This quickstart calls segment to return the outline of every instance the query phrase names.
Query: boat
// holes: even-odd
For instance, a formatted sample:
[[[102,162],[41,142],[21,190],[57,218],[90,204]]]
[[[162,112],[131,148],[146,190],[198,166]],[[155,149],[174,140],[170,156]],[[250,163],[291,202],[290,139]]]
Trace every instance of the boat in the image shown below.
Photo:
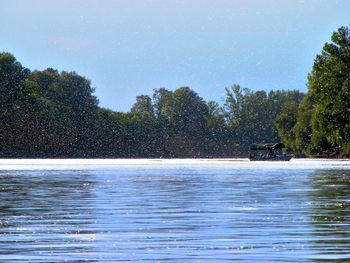
[[[250,148],[249,160],[252,161],[288,161],[294,156],[292,155],[288,155],[283,153],[282,150],[286,146],[282,143],[265,143],[263,144],[252,144]]]

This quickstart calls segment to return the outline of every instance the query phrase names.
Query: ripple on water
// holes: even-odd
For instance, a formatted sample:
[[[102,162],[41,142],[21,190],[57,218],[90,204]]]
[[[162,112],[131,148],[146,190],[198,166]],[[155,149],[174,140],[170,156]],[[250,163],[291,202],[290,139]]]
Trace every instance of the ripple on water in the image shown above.
[[[29,261],[37,262],[126,261],[145,261],[210,262],[227,261],[264,262],[347,261],[350,257],[350,175],[349,162],[307,161],[298,160],[285,164],[257,163],[252,164],[244,160],[234,161],[230,160],[160,161],[92,161],[80,160],[76,166],[72,161],[44,161],[42,165],[37,161],[25,161],[14,170],[17,161],[0,161],[0,167],[11,168],[0,172],[0,198],[1,202],[0,217],[0,262]]]

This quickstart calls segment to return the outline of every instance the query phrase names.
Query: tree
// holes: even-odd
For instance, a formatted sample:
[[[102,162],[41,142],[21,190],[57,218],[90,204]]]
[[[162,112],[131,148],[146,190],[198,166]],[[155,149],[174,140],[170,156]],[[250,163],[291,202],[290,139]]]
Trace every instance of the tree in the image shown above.
[[[145,95],[141,95],[136,97],[136,101],[133,105],[130,111],[133,113],[136,113],[141,114],[146,116],[144,117],[154,118],[154,109],[152,104],[152,100],[149,96]]]
[[[249,147],[253,143],[263,143],[281,141],[277,130],[274,124],[274,120],[281,112],[283,108],[287,109],[286,104],[291,103],[298,104],[303,96],[302,92],[296,91],[271,91],[267,95],[265,91],[256,91],[254,92],[248,89],[243,89],[238,85],[233,85],[230,89],[226,89],[227,96],[225,106],[225,114],[227,123],[236,144],[236,150],[240,155],[244,155]],[[286,116],[281,116],[277,123],[282,124],[281,122],[286,120]],[[282,127],[280,127],[283,134],[284,131]]]
[[[310,142],[310,140],[302,129],[300,129],[301,123],[304,123],[305,121],[302,117],[298,118],[299,115],[301,115],[312,109],[312,105],[310,106],[311,101],[309,97],[304,97],[305,95],[298,91],[288,91],[286,92],[279,91],[275,92],[270,92],[269,96],[275,105],[271,108],[275,108],[275,112],[280,112],[274,119],[274,123],[277,129],[278,134],[288,149],[294,151],[292,152],[301,153],[303,148],[307,147]],[[298,119],[300,121],[298,124]]]
[[[342,27],[332,34],[332,43],[326,43],[321,54],[317,55],[307,81],[308,92],[299,105],[297,111],[294,106],[289,108],[292,116],[287,117],[287,107],[276,120],[276,123],[282,138],[296,153],[303,153],[309,155],[324,153],[329,154],[340,151],[347,153],[350,152],[350,126],[349,122],[350,118],[350,33],[347,27]]]
[[[74,72],[66,72],[64,71],[60,73],[59,84],[59,89],[62,93],[60,94],[60,102],[64,105],[64,110],[72,121],[77,130],[77,142],[75,147],[78,154],[91,153],[93,154],[97,147],[95,134],[96,118],[98,106],[98,100],[93,94],[95,90],[91,85],[90,81]]]
[[[226,94],[226,98],[224,106],[224,111],[225,117],[227,122],[231,127],[236,128],[240,125],[241,118],[240,114],[241,114],[243,98],[244,98],[244,94],[249,93],[249,90],[246,89],[242,90],[242,88],[238,85],[234,84],[229,90],[229,88],[225,88]]]
[[[172,101],[173,92],[169,91],[164,88],[158,88],[160,89],[155,89],[153,95],[153,102],[154,106],[155,114],[158,119],[169,119],[171,112],[172,105],[173,99]]]
[[[316,105],[315,97],[309,92],[302,100],[299,105],[297,111],[297,115],[296,122],[294,126],[291,131],[292,134],[294,134],[294,142],[291,144],[293,151],[299,154],[308,154],[313,151],[312,148],[314,148],[310,145],[311,141],[312,132],[311,121],[312,120]]]
[[[30,72],[29,70],[25,68],[18,62],[14,56],[8,53],[0,53],[0,120],[1,124],[0,129],[0,150],[2,153],[7,152],[13,152],[20,149],[19,142],[17,139],[22,133],[22,129],[25,124],[22,117],[21,108],[25,100],[28,93],[25,88],[24,83]]]
[[[188,87],[183,87],[175,90],[172,97],[171,105],[172,107],[169,115],[169,119],[174,132],[174,137],[172,137],[174,154],[179,155],[183,154],[189,156],[201,155],[201,147],[205,145],[205,139],[207,135],[207,121],[209,110],[205,101],[195,92]]]
[[[153,96],[141,95],[136,97],[136,101],[128,113],[115,112],[111,110],[100,108],[90,81],[74,72],[59,71],[51,68],[41,71],[30,71],[22,66],[10,53],[0,53],[0,149],[3,156],[32,157],[153,157],[245,156],[251,143],[276,141],[280,139],[273,123],[274,118],[282,138],[294,149],[311,152],[320,151],[340,145],[345,149],[348,142],[349,124],[338,125],[349,118],[349,103],[340,100],[348,97],[348,78],[339,83],[338,75],[333,76],[328,84],[332,87],[341,83],[342,91],[336,98],[328,98],[332,93],[325,95],[319,90],[316,82],[324,77],[318,72],[324,68],[315,66],[315,75],[310,75],[310,93],[299,103],[304,95],[297,91],[254,91],[243,89],[237,84],[226,90],[226,102],[224,107],[213,101],[206,102],[194,91],[188,87],[182,87],[172,91],[161,88],[154,90]],[[341,70],[347,69],[343,64],[348,65],[347,53],[338,51],[332,46],[327,46],[328,53],[318,59],[327,66],[327,74],[331,76],[332,70],[327,61],[329,54],[337,54]],[[343,39],[336,39],[337,43],[348,43]],[[332,99],[338,104],[334,106],[328,99]]]
[[[314,149],[333,151],[339,148],[346,152],[350,152],[350,126],[349,122],[350,118],[350,35],[349,28],[342,27],[332,34],[332,43],[326,43],[321,54],[316,57],[312,70],[308,77],[308,86],[309,92],[315,96],[316,104],[315,110],[313,114],[311,122],[312,130],[312,137],[311,139]]]
[[[297,120],[297,116],[298,104],[295,102],[289,102],[291,103],[286,103],[283,108],[281,113],[275,118],[274,123],[283,142],[285,143],[286,147],[291,149],[293,148],[293,144],[295,140],[295,134],[291,132],[293,127],[295,126]]]
[[[230,144],[232,137],[229,133],[229,130],[225,121],[225,116],[223,108],[215,101],[208,101],[207,104],[209,110],[207,126],[208,126],[208,130],[207,147],[206,151],[208,156],[230,156],[231,150],[235,148]]]
[[[97,124],[95,134],[97,145],[95,153],[95,156],[102,157],[128,157],[127,144],[127,131],[126,122],[123,120],[124,114],[115,112],[109,109],[99,108],[97,112]]]
[[[29,76],[26,84],[36,91],[34,96],[32,99],[32,104],[28,110],[28,118],[26,122],[29,126],[28,134],[32,134],[33,141],[29,144],[36,149],[29,150],[32,152],[44,155],[59,156],[71,155],[75,153],[78,138],[77,135],[78,134],[77,127],[69,113],[66,103],[63,100],[63,90],[60,84],[60,75],[58,71],[50,68],[43,71],[33,71]]]

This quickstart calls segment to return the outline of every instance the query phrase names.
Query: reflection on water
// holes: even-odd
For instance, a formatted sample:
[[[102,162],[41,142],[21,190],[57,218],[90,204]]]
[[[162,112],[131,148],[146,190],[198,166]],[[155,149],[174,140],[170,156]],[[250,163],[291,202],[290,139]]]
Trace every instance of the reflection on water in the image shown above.
[[[82,173],[75,172],[53,173],[48,171],[46,172],[22,172],[18,173],[14,172],[0,174],[0,198],[1,202],[0,207],[0,248],[1,262],[7,259],[11,262],[15,260],[32,260],[36,262],[48,256],[53,260],[59,259],[58,253],[68,254],[72,252],[81,254],[90,251],[90,246],[81,242],[74,237],[83,230],[92,233],[86,226],[92,223],[90,204],[88,201],[91,197],[91,192],[85,189],[89,182],[89,175]]]
[[[338,259],[339,262],[350,261],[350,171],[346,170],[332,171],[326,171],[313,172],[310,176],[312,191],[310,191],[311,212],[312,218],[311,222],[313,227],[311,231],[314,237],[312,244],[312,249],[319,251],[319,256],[314,258],[322,260]]]
[[[343,164],[337,169],[297,168],[274,165],[267,169],[264,163],[249,167],[245,164],[219,166],[182,164],[178,165],[126,166],[116,166],[105,169],[63,169],[11,170],[0,172],[0,262],[30,261],[37,262],[102,262],[108,261],[183,262],[223,262],[235,260],[239,262],[322,262],[326,261],[345,262],[350,259],[350,186],[350,168]]]

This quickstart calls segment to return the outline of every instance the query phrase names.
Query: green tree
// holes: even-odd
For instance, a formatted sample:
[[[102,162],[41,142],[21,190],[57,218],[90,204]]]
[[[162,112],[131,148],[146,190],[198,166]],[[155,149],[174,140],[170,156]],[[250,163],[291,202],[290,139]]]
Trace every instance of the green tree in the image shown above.
[[[154,90],[152,98],[153,98],[153,106],[156,119],[155,120],[155,132],[157,135],[157,142],[155,146],[155,152],[158,153],[158,156],[165,157],[173,157],[174,155],[172,148],[172,138],[175,136],[173,126],[170,119],[173,105],[173,92],[168,90],[164,88],[160,88]]]
[[[78,154],[85,154],[89,155],[89,153],[94,154],[94,152],[98,146],[96,143],[95,130],[96,124],[98,104],[97,98],[93,94],[95,90],[91,85],[90,81],[74,72],[66,72],[64,71],[60,73],[59,87],[62,92],[60,95],[61,102],[64,106],[66,112],[70,119],[73,123],[77,130],[77,142],[75,146]]]
[[[288,149],[294,149],[295,137],[296,137],[294,131],[293,133],[293,128],[295,125],[297,121],[298,103],[293,101],[290,102],[286,103],[285,103],[283,107],[282,112],[274,119],[274,123],[278,131],[280,137]]]
[[[31,124],[30,130],[33,134],[32,136],[36,138],[32,143],[36,144],[36,152],[47,155],[60,156],[73,155],[76,151],[78,129],[69,113],[67,106],[63,100],[63,90],[60,84],[60,75],[57,70],[51,69],[47,69],[43,71],[33,71],[28,78],[27,84],[35,88],[34,104],[29,111],[27,123]]]
[[[207,128],[207,121],[209,110],[205,101],[194,91],[187,87],[181,87],[183,88],[176,89],[173,94],[172,109],[170,113],[170,119],[175,135],[172,139],[173,145],[173,149],[176,155],[180,155],[183,154],[187,156],[194,156],[201,155],[202,146],[204,146],[206,142]]]
[[[153,99],[153,106],[156,118],[155,123],[155,130],[157,134],[157,145],[155,151],[163,156],[196,156],[205,154],[207,148],[208,130],[208,125],[209,109],[205,101],[195,92],[188,87],[180,87],[173,92],[162,88],[154,90]]]
[[[306,95],[300,103],[297,110],[297,120],[294,126],[291,131],[292,135],[293,133],[295,137],[294,143],[293,141],[292,147],[293,151],[299,154],[308,154],[313,151],[312,149],[312,145],[310,145],[311,141],[312,131],[311,122],[315,109],[316,104],[314,96],[310,93],[307,93]]]
[[[25,68],[18,62],[14,56],[8,53],[0,53],[0,120],[1,124],[0,129],[0,151],[3,153],[21,150],[20,143],[17,138],[21,136],[23,132],[23,128],[25,124],[23,120],[23,116],[21,112],[21,108],[24,103],[28,92],[25,87],[24,83],[30,72],[29,70]]]
[[[141,95],[136,97],[136,101],[133,105],[130,111],[133,113],[136,113],[141,114],[146,116],[144,117],[154,118],[154,108],[152,104],[152,100],[149,96],[145,95]]]
[[[274,118],[274,123],[278,131],[279,136],[289,150],[291,150],[296,153],[301,154],[303,149],[307,147],[310,142],[309,133],[308,129],[305,130],[306,126],[303,125],[310,122],[304,117],[311,116],[310,114],[306,115],[306,113],[313,110],[312,104],[309,96],[305,96],[303,93],[296,91],[286,91],[288,92],[277,91],[274,95],[269,97],[273,98],[272,101],[276,102],[274,107],[277,107],[276,112],[281,112]]]
[[[208,119],[208,136],[206,144],[206,151],[208,156],[214,156],[218,157],[227,156],[232,156],[231,153],[234,148],[230,143],[231,143],[232,136],[230,135],[229,130],[225,121],[225,116],[223,108],[215,101],[208,101],[207,104],[209,110]]]
[[[316,57],[312,70],[308,77],[308,84],[309,92],[315,96],[316,104],[315,110],[311,120],[312,130],[312,136],[311,140],[314,149],[333,151],[339,147],[343,151],[350,152],[350,126],[349,122],[350,118],[350,35],[349,28],[342,27],[332,34],[332,43],[326,43],[321,54]]]
[[[256,91],[254,92],[248,89],[243,89],[238,85],[234,85],[230,89],[226,89],[227,96],[225,106],[225,114],[227,123],[236,144],[237,148],[236,150],[238,154],[245,155],[251,143],[259,143],[280,141],[279,135],[274,123],[275,118],[281,113],[283,108],[287,109],[287,104],[293,103],[298,104],[303,96],[302,92],[296,91],[271,91],[267,95],[265,91]],[[281,122],[286,120],[286,116],[281,116],[277,122],[277,123],[282,124]],[[284,130],[280,127],[283,136]]]
[[[99,108],[97,112],[97,124],[95,134],[97,145],[94,155],[98,157],[128,157],[127,144],[127,132],[126,121],[124,121],[124,114],[122,113],[115,112],[109,109]]]
[[[241,119],[241,115],[242,105],[244,97],[244,93],[248,93],[250,91],[246,89],[242,90],[240,86],[235,84],[229,88],[225,88],[226,94],[226,98],[224,106],[224,112],[227,123],[232,127],[230,128],[236,128],[240,125]]]

